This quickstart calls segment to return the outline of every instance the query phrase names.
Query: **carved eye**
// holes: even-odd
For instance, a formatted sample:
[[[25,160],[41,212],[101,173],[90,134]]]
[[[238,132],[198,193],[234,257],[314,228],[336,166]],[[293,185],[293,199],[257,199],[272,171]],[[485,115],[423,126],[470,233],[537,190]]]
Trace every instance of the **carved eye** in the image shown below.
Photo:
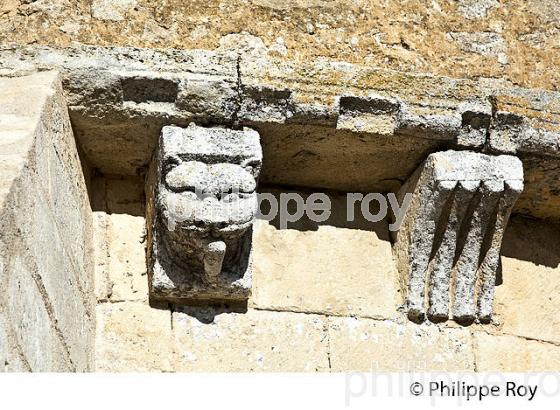
[[[173,168],[166,174],[165,181],[169,189],[176,192],[183,192],[187,191],[194,192],[198,189],[202,190],[208,183],[208,171],[206,165],[200,162],[192,161],[191,162],[183,163]]]
[[[210,176],[210,191],[217,194],[222,194],[223,197],[228,194],[240,193],[241,194],[249,194],[255,191],[256,185],[255,180],[252,174],[239,165],[233,164],[217,164],[209,168]]]
[[[247,162],[243,164],[243,168],[244,168],[249,172],[254,175],[254,171],[259,169],[261,163],[259,160],[253,159],[249,159],[251,160],[247,160]]]
[[[162,169],[162,175],[166,175],[177,166],[180,164],[180,160],[174,157],[167,157],[169,158],[165,158],[164,163]]]

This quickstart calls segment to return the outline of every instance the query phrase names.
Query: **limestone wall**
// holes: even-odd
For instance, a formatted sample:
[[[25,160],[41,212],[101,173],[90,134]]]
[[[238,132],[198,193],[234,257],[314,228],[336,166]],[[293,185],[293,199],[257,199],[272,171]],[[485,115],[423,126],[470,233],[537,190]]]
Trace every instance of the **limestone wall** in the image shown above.
[[[131,0],[6,0],[0,6],[0,370],[192,371],[513,370],[558,370],[560,366],[559,294],[560,288],[560,167],[560,70],[560,8],[555,0],[440,0],[426,1],[318,0],[171,0],[165,1]],[[331,219],[320,225],[304,220],[280,230],[277,221],[255,223],[253,292],[246,309],[225,305],[190,307],[148,303],[146,251],[144,175],[163,125],[187,126],[191,122],[204,126],[250,127],[259,132],[264,155],[259,191],[328,191],[334,208]],[[413,323],[406,317],[387,223],[344,222],[345,192],[396,192],[430,153],[450,149],[514,155],[523,161],[525,186],[505,234],[492,324]],[[88,199],[82,170],[93,170]]]
[[[318,59],[302,62],[263,57],[262,49],[246,50],[241,47],[218,51],[169,49],[165,50],[87,46],[61,48],[42,46],[14,47],[0,46],[0,71],[24,73],[55,69],[61,71],[71,119],[77,141],[90,165],[105,174],[142,175],[147,168],[162,127],[171,124],[186,127],[191,121],[199,125],[248,126],[259,132],[263,149],[263,166],[260,183],[342,191],[396,191],[430,152],[456,148],[516,155],[524,162],[525,188],[515,206],[515,212],[540,218],[560,220],[560,182],[557,163],[560,156],[560,92],[513,87],[498,79],[469,80],[434,76],[413,72],[394,72],[364,65]]]
[[[96,45],[200,49],[214,49],[220,47],[254,47],[258,42],[268,47],[270,55],[303,61],[310,58],[321,57],[399,70],[430,73],[454,77],[491,77],[505,79],[522,86],[558,90],[560,75],[556,69],[560,62],[558,43],[560,36],[560,7],[556,0],[439,0],[435,1],[313,0],[170,0],[166,1],[134,0],[39,0],[35,1],[7,0],[0,7],[0,42],[50,44],[66,46],[76,42]],[[230,34],[246,32],[254,36],[242,44]]]
[[[84,178],[62,90],[60,78],[56,72],[44,72],[22,77],[0,77],[0,202],[0,370],[15,371],[88,371],[93,369],[93,347],[95,324],[91,230],[91,211]]]
[[[560,361],[560,336],[558,322],[560,279],[560,252],[556,245],[560,239],[560,227],[514,216],[507,230],[502,253],[502,277],[497,289],[493,324],[461,326],[453,322],[416,324],[408,320],[401,308],[403,297],[397,283],[397,270],[385,221],[373,224],[357,220],[351,224],[344,221],[345,195],[331,194],[333,217],[319,225],[305,219],[279,230],[276,221],[257,220],[254,236],[253,294],[246,312],[226,307],[175,307],[171,305],[149,306],[146,270],[142,181],[131,177],[111,176],[95,180],[97,307],[98,322],[96,360],[97,371],[372,371],[558,371]]]

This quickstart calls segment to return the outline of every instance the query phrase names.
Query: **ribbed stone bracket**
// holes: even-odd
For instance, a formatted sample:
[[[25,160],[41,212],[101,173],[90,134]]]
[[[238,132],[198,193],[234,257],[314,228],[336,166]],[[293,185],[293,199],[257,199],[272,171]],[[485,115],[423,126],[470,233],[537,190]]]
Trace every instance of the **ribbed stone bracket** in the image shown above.
[[[406,307],[409,318],[416,321],[424,319],[427,315],[430,319],[440,321],[451,317],[460,322],[480,321],[487,322],[491,319],[494,290],[503,235],[512,207],[523,188],[523,169],[521,161],[517,157],[504,155],[494,156],[465,151],[448,151],[431,154],[401,189],[399,196],[403,199],[407,193],[413,196],[395,238],[395,250],[403,290],[406,295]]]
[[[204,128],[192,124],[186,128],[171,126],[163,127],[147,179],[147,209],[148,271],[151,299],[178,302],[193,300],[244,301],[251,293],[251,255],[252,225],[257,212],[256,185],[262,162],[262,153],[258,133],[250,129],[238,130],[219,128]]]

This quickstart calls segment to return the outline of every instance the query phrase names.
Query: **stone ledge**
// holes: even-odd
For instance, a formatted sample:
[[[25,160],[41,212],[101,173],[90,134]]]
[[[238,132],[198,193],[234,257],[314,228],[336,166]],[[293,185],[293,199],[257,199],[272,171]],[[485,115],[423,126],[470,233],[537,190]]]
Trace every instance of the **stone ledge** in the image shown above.
[[[144,172],[162,126],[172,124],[184,127],[193,121],[201,125],[253,126],[261,135],[265,160],[261,178],[262,183],[323,188],[341,191],[393,191],[429,153],[450,148],[465,148],[520,155],[524,163],[527,185],[514,211],[540,218],[559,220],[560,187],[557,169],[560,156],[560,92],[515,87],[496,79],[469,80],[399,72],[346,63],[323,60],[295,62],[224,50],[159,50],[81,46],[59,49],[46,46],[1,46],[1,75],[13,75],[56,67],[62,71],[73,125],[78,141],[93,167],[105,173],[132,175]],[[332,168],[349,170],[326,178]]]
[[[469,80],[400,72],[326,60],[295,62],[234,53],[226,50],[215,51],[82,46],[58,49],[45,46],[1,46],[3,60],[0,66],[8,74],[15,69],[19,73],[55,67],[63,71],[71,109],[76,112],[85,111],[87,116],[107,110],[127,116],[148,115],[183,124],[193,121],[256,123],[298,123],[322,125],[364,133],[406,135],[423,138],[450,140],[461,146],[482,147],[486,141],[486,131],[490,136],[490,148],[502,153],[530,153],[560,157],[560,147],[555,142],[560,131],[560,98],[557,92],[509,86],[502,81],[489,79]],[[172,96],[150,95],[157,89],[165,89],[162,81],[173,85]],[[505,136],[521,127],[523,135]],[[376,124],[384,124],[380,129]]]

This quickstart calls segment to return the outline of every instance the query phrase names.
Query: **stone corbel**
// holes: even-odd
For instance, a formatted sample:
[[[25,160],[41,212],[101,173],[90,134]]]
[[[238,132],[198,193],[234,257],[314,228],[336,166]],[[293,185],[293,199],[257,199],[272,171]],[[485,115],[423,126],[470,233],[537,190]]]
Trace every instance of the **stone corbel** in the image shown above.
[[[192,124],[186,128],[171,126],[163,127],[147,179],[147,210],[148,272],[151,300],[177,302],[192,300],[215,301],[245,301],[251,293],[251,257],[252,225],[257,213],[257,201],[256,186],[262,162],[262,152],[258,133],[250,129],[238,130],[219,128],[204,128]]]
[[[403,291],[406,296],[405,307],[410,320],[421,321],[426,317],[438,321],[453,318],[456,322],[490,321],[492,316],[492,305],[497,271],[499,267],[501,243],[511,210],[518,196],[523,191],[523,169],[521,161],[517,157],[504,155],[493,156],[467,151],[448,151],[431,154],[401,189],[398,196],[412,195],[410,205],[395,238],[395,252]]]

